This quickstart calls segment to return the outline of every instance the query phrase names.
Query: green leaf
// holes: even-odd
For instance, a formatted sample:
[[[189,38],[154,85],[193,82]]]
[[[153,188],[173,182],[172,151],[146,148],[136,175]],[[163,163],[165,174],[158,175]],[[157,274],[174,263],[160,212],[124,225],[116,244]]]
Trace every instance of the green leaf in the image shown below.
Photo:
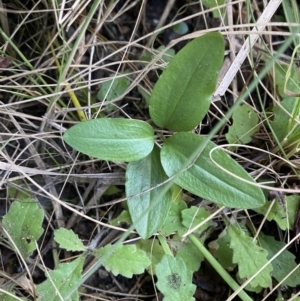
[[[65,142],[78,151],[90,156],[104,160],[117,161],[121,162],[125,161],[129,162],[141,159],[148,155],[152,151],[154,144],[154,135],[153,128],[147,123],[139,120],[135,120],[118,118],[102,118],[100,119],[95,119],[79,123],[67,130],[63,137]]]
[[[172,201],[175,203],[180,203],[182,201],[183,193],[182,188],[177,185],[173,185],[172,188]]]
[[[154,57],[160,54],[166,47],[164,46],[160,46],[156,49],[153,49],[152,52],[154,53],[145,52],[141,55],[140,60],[143,61],[150,62],[153,58]],[[168,48],[164,53],[161,58],[161,60],[167,63],[170,62],[175,55],[175,50],[172,48]],[[147,98],[147,103],[149,103],[148,99]],[[141,91],[138,87],[139,91],[140,93]],[[143,93],[142,95],[144,96]]]
[[[62,296],[66,295],[72,287],[76,285],[81,278],[82,269],[85,258],[85,256],[80,256],[75,260],[69,263],[64,263],[59,265],[57,269],[49,272],[49,276],[47,274],[47,280],[37,286],[36,291],[38,295],[38,301],[59,301],[63,300],[68,301],[79,301],[79,295],[77,291],[73,293],[71,297],[67,299],[61,299],[58,293]],[[52,279],[50,281],[49,277]]]
[[[97,98],[101,101],[111,101],[117,98],[123,94],[130,85],[130,81],[125,77],[117,77],[113,74],[109,76],[114,78],[108,80],[103,83],[97,95]]]
[[[225,136],[228,143],[241,143],[246,144],[252,141],[252,135],[259,130],[259,126],[257,126],[258,122],[258,118],[257,114],[253,108],[247,105],[243,105],[238,107],[237,107],[232,116],[233,122],[229,128],[228,132]]]
[[[291,195],[289,196],[284,196],[285,203],[284,207],[276,198],[276,200],[273,206],[270,211],[269,208],[271,203],[267,202],[264,206],[255,209],[255,211],[265,216],[268,212],[267,218],[268,222],[274,220],[282,230],[293,230],[294,228],[294,223],[299,205],[300,197],[299,195]]]
[[[103,262],[103,266],[105,267],[107,271],[111,271],[116,277],[119,273],[120,274],[130,279],[134,274],[140,274],[144,272],[145,268],[149,267],[151,263],[145,251],[139,249],[134,245],[118,245],[112,253],[111,250],[113,247],[110,243],[104,247],[101,248],[95,252],[95,256],[100,259],[107,253],[111,253],[109,257]]]
[[[209,153],[216,145],[212,142],[208,141],[205,147],[193,165],[189,169],[182,172],[175,179],[175,183],[192,193],[203,198],[228,207],[247,208],[255,208],[263,205],[266,200],[260,188],[247,184],[223,171],[219,168],[211,161]],[[164,169],[169,177],[178,173],[199,147],[202,143],[206,143],[206,139],[198,135],[191,133],[178,133],[165,140],[164,144],[161,151],[161,161]],[[244,169],[221,149],[217,149],[212,154],[213,159],[220,165],[228,171],[243,179],[254,183],[254,181]]]
[[[43,210],[39,208],[37,202],[32,199],[28,199],[21,202],[15,201],[12,203],[8,213],[4,217],[2,221],[3,226],[7,231],[15,245],[16,245],[22,256],[26,258],[32,255],[36,248],[35,242],[39,239],[43,232],[42,224],[44,216]],[[14,248],[12,243],[9,244]]]
[[[175,50],[172,48],[169,49],[168,48],[162,56],[161,60],[162,60],[167,63],[168,63],[172,60],[175,55]],[[165,46],[161,46],[157,48],[158,49],[153,52],[157,54],[156,55],[163,51],[166,47]]]
[[[217,261],[226,269],[232,272],[236,265],[237,264],[233,264],[232,260],[233,256],[233,250],[229,248],[230,243],[231,239],[227,232],[226,228],[221,234],[220,234],[218,239],[209,243],[209,246],[210,250],[213,250],[214,255]]]
[[[253,283],[250,283],[246,285],[244,289],[248,291],[253,292],[257,294],[261,292],[264,288],[259,285],[258,285],[254,287],[250,285]],[[237,281],[240,285],[241,285],[245,283],[246,281],[246,279],[242,279],[239,275],[239,274],[236,275]]]
[[[202,4],[207,7],[210,8],[215,8],[216,6],[216,9],[212,11],[214,19],[215,18],[220,18],[222,13],[223,13],[224,9],[224,7],[220,9],[218,6],[225,4],[225,0],[202,0]]]
[[[189,29],[188,26],[186,22],[181,22],[174,25],[172,28],[175,33],[179,35],[183,35],[187,33],[188,33]]]
[[[162,128],[166,128],[173,131],[187,131],[191,130],[199,124],[208,111],[210,104],[212,95],[215,89],[218,73],[222,65],[224,53],[224,41],[221,33],[209,33],[195,39],[179,51],[164,71],[155,85],[150,100],[150,115],[155,124]]]
[[[278,282],[281,282],[297,265],[295,261],[296,257],[292,253],[285,249],[281,254],[276,257],[271,263],[273,267],[273,270],[271,274]],[[267,259],[271,259],[272,257],[286,246],[284,242],[277,241],[271,236],[265,235],[261,233],[259,235],[259,240],[262,247],[268,252]],[[300,270],[296,269],[294,273],[288,278],[282,283],[291,287],[294,287],[300,284]]]
[[[127,210],[123,210],[120,214],[120,215],[116,217],[117,218],[111,220],[110,223],[111,225],[118,226],[118,227],[122,225],[124,223],[128,224],[128,225],[132,224],[132,222],[129,212]]]
[[[230,226],[228,229],[228,233],[231,238],[230,247],[233,251],[233,263],[237,263],[238,265],[239,276],[242,278],[248,279],[254,275],[262,266],[266,264],[268,260],[267,258],[268,252],[264,249],[260,247],[254,242],[252,237],[247,236],[238,226]],[[249,283],[254,288],[258,286],[263,287],[267,287],[271,285],[271,275],[272,267],[270,263]]]
[[[159,230],[162,235],[167,236],[168,236],[176,232],[180,236],[181,236],[188,230],[182,224],[182,218],[181,214],[182,210],[186,209],[187,207],[186,203],[182,200],[178,203],[172,202],[171,207],[169,211],[166,219],[164,223]]]
[[[129,163],[126,172],[126,195],[128,198],[127,202],[132,221],[135,225],[137,231],[142,238],[146,239],[156,232],[161,225],[162,225],[166,218],[170,208],[172,200],[172,191],[170,190],[162,196],[160,192],[164,189],[164,185],[157,188],[154,187],[168,179],[161,165],[160,158],[160,150],[156,145],[152,152],[146,157],[138,161]],[[148,192],[138,195],[136,195],[151,188],[156,188]],[[151,208],[152,202],[157,202],[155,207]],[[143,214],[145,214],[141,220],[139,220]],[[160,198],[158,203],[157,199]]]
[[[114,185],[110,185],[112,186],[109,186],[107,190],[105,191],[104,195],[107,196],[111,196],[116,194],[122,192],[122,189],[121,189]]]
[[[287,89],[288,90],[296,94],[299,93],[299,89],[300,73],[298,69],[294,66],[291,68],[291,72],[287,78],[289,66],[282,64],[275,64],[275,81],[277,88],[278,92],[283,99],[289,98],[295,100],[295,97],[291,96],[289,96],[286,92]],[[286,84],[286,90],[285,90],[285,86]]]
[[[31,194],[31,191],[26,189],[27,188],[25,184],[23,184],[21,180],[14,180],[7,188],[8,195],[10,199],[21,201],[25,200],[29,198]]]
[[[187,268],[183,259],[181,258],[175,258],[170,255],[165,255],[159,264],[156,265],[156,274],[158,280],[156,284],[157,288],[164,294],[164,301],[191,301],[195,300],[193,297],[196,287],[192,282],[192,271]]]
[[[138,91],[141,95],[144,100],[145,100],[145,104],[147,104],[144,106],[148,108],[149,107],[150,97],[150,93],[145,89],[140,86],[138,86]]]
[[[126,92],[126,91],[130,85],[130,81],[124,76],[125,77],[117,77],[113,74],[109,77],[113,77],[112,78],[104,82],[101,87],[97,95],[97,98],[101,101],[107,100],[105,101],[108,102],[107,106],[106,107],[106,111],[109,112],[113,111],[116,107],[112,104],[109,103],[110,102],[114,100]]]
[[[183,210],[182,213],[182,223],[187,229],[191,229],[203,222],[204,220],[210,216],[209,212],[203,208],[193,206],[188,209]],[[212,223],[210,220],[196,230],[196,233],[202,234]]]
[[[182,258],[188,270],[193,272],[197,271],[200,267],[201,263],[204,259],[203,255],[194,244],[189,240],[185,240],[184,242],[180,241],[177,245],[177,246],[176,258]],[[174,245],[172,242],[172,246]]]
[[[60,247],[65,249],[69,251],[85,251],[86,249],[81,240],[79,239],[77,234],[76,234],[71,230],[70,230],[63,228],[54,231],[54,238],[56,242],[60,244]]]
[[[290,118],[289,113],[291,114],[293,110],[294,106],[294,100],[289,98],[282,101],[281,100],[280,106],[278,105],[273,108],[274,115],[275,113],[274,119],[271,123],[272,128],[279,142],[283,142],[287,135],[289,126]]]
[[[146,252],[147,255],[151,262],[150,266],[147,269],[148,271],[152,276],[155,272],[155,265],[159,263],[164,255],[165,255],[165,253],[162,247],[157,239],[149,239],[145,240],[141,239],[136,243],[136,247]]]
[[[279,141],[289,145],[291,141],[298,140],[300,133],[297,120],[300,115],[300,106],[299,102],[300,98],[292,96],[287,95],[284,87],[286,82],[286,89],[291,92],[296,94],[299,93],[299,89],[300,73],[296,68],[292,68],[288,78],[287,77],[288,70],[288,66],[285,65],[275,64],[275,81],[277,88],[279,94],[283,99],[280,105],[275,106],[273,110],[275,114],[274,119],[271,123],[272,128],[276,136]]]

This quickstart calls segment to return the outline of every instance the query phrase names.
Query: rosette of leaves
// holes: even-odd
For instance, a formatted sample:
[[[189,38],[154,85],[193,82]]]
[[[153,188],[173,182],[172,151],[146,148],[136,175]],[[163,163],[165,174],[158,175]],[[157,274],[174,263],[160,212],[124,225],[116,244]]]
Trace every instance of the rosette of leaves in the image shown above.
[[[223,206],[247,209],[261,207],[264,203],[265,199],[261,189],[248,183],[256,184],[246,171],[221,149],[215,150],[216,145],[204,137],[191,132],[202,120],[207,114],[216,85],[218,73],[222,65],[224,53],[224,41],[221,33],[209,33],[194,39],[175,55],[156,83],[150,97],[149,109],[151,118],[156,126],[176,133],[163,141],[162,147],[155,146],[155,138],[154,129],[147,122],[133,119],[115,118],[101,118],[82,122],[70,128],[64,135],[64,140],[75,149],[87,155],[104,160],[119,162],[128,162],[126,174],[126,191],[129,213],[139,235],[144,239],[148,238],[158,230],[164,223],[172,202],[172,182],[189,192]]]

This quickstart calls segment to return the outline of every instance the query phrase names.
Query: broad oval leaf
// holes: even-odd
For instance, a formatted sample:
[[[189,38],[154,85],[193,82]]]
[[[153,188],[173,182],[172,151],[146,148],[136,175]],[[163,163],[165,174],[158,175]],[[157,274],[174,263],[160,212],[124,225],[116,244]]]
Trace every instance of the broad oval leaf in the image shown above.
[[[161,75],[154,87],[150,101],[150,115],[155,124],[162,128],[166,128],[173,131],[187,131],[191,130],[199,124],[206,114],[210,105],[212,95],[215,89],[218,73],[222,65],[224,53],[224,41],[221,33],[209,33],[195,39],[184,47],[181,51],[179,51]]]
[[[193,165],[188,169],[179,174],[175,179],[176,184],[196,195],[214,202],[219,205],[223,205],[228,207],[243,208],[247,209],[260,207],[264,204],[265,200],[262,190],[258,187],[247,184],[223,171],[214,164],[209,157],[209,153],[216,145],[212,142],[208,141],[205,147]],[[169,177],[178,173],[184,165],[191,157],[201,144],[205,142],[205,138],[192,133],[178,133],[165,140],[161,153],[161,161],[164,169]],[[213,152],[213,159],[220,165],[228,171],[240,177],[249,181],[254,181],[244,169],[221,149],[218,149]]]
[[[146,157],[138,161],[129,163],[126,172],[126,194],[129,198],[127,202],[129,211],[133,222],[137,231],[142,238],[146,239],[156,232],[166,219],[172,202],[172,194],[170,190],[163,195],[161,195],[162,190],[165,186],[163,185],[148,192],[140,194],[143,191],[154,187],[166,180],[167,176],[162,168],[160,160],[160,150],[156,145],[152,152]],[[147,209],[148,210],[141,220],[140,219]],[[155,207],[151,207],[155,201]]]
[[[118,118],[102,118],[100,119],[95,119],[79,123],[67,130],[63,137],[65,142],[78,151],[90,156],[104,160],[123,162],[127,162],[139,160],[147,156],[152,151],[154,144],[154,132],[152,127],[144,121]]]

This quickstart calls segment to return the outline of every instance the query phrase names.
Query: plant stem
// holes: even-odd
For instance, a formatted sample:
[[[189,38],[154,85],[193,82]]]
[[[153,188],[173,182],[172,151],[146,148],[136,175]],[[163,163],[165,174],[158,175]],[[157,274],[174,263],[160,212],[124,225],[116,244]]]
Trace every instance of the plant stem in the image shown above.
[[[165,238],[166,237],[161,236],[163,235],[159,235],[157,236],[160,243],[165,253],[169,255],[174,256],[171,250],[170,249],[168,244]]]
[[[240,285],[236,282],[220,264],[204,246],[192,233],[188,237],[190,240],[198,249],[203,255],[205,258],[218,273],[229,286],[235,291],[239,290]],[[239,297],[244,301],[253,301],[247,294],[244,290],[241,290],[238,294]]]

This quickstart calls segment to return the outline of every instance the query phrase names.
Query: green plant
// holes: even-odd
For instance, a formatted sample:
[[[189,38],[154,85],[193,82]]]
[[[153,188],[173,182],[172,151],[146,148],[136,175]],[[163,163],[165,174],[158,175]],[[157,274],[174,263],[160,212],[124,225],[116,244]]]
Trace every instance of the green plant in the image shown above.
[[[217,145],[203,137],[189,132],[197,126],[208,112],[212,95],[216,85],[217,75],[223,61],[224,45],[222,36],[217,33],[211,33],[200,37],[192,41],[174,57],[155,85],[151,95],[149,108],[151,119],[157,126],[177,133],[168,138],[160,137],[163,141],[163,146],[155,146],[155,137],[153,128],[145,121],[119,118],[102,118],[80,123],[69,129],[64,135],[64,139],[69,145],[83,153],[100,159],[121,162],[128,162],[126,173],[126,191],[128,206],[131,218],[139,234],[145,239],[154,234],[165,220],[172,202],[172,188],[162,193],[168,181],[173,180],[179,186],[199,196],[226,207],[249,208],[256,208],[264,205],[264,195],[258,187],[243,184],[243,180],[254,183],[252,179],[243,168],[224,152],[219,149],[213,150]],[[158,213],[153,210],[148,210],[154,201],[159,208]],[[215,163],[221,165],[226,171],[216,168]],[[228,176],[228,172],[235,175],[235,177]]]
[[[180,217],[178,220],[179,229],[167,230],[171,222],[168,217],[178,186],[167,186],[171,178],[180,188],[186,189],[194,194],[224,206],[242,208],[255,208],[264,205],[264,196],[261,190],[255,186],[244,185],[243,179],[254,183],[251,177],[236,162],[220,149],[214,150],[215,144],[203,137],[189,132],[197,126],[207,113],[216,83],[218,71],[223,61],[224,45],[222,36],[217,33],[211,33],[198,38],[191,42],[175,56],[157,82],[151,94],[149,110],[152,121],[159,127],[178,132],[169,138],[160,137],[163,141],[163,147],[154,146],[155,138],[152,127],[144,121],[115,118],[101,118],[78,124],[67,131],[64,136],[64,140],[74,148],[88,155],[105,160],[128,162],[126,173],[126,191],[128,208],[132,222],[141,237],[146,240],[160,229],[165,236],[178,231],[182,227]],[[159,270],[160,264],[169,265],[170,269],[169,273],[175,273],[169,260],[178,260],[170,258],[157,264]],[[159,282],[158,286],[168,297],[168,290],[164,291],[164,282]],[[183,212],[176,203],[176,218]],[[226,171],[216,168],[214,161],[222,166]],[[191,280],[191,265],[187,272],[187,277]],[[192,290],[187,294],[184,299],[192,298]],[[227,171],[239,178],[229,176]],[[200,260],[197,264],[193,264],[194,268],[199,266]]]
[[[300,139],[299,122],[300,111],[299,102],[300,97],[299,90],[299,85],[300,73],[294,65],[292,60],[289,66],[282,64],[275,64],[275,68],[274,81],[276,85],[278,94],[282,101],[272,109],[274,117],[271,123],[270,121],[270,127],[277,145],[279,146],[273,151],[281,150],[286,156],[286,158],[291,158],[299,149],[299,137]],[[300,46],[295,49],[295,52]]]
[[[119,225],[121,221],[133,225],[142,239],[134,245],[123,244],[107,245],[101,248],[85,246],[73,231],[64,229],[55,230],[54,238],[61,248],[74,252],[80,252],[78,258],[70,262],[57,265],[54,270],[47,273],[47,280],[36,287],[39,300],[79,300],[77,288],[88,275],[82,275],[83,265],[87,256],[94,255],[106,269],[116,275],[120,274],[126,277],[141,273],[146,269],[157,276],[157,287],[164,295],[164,300],[194,300],[193,295],[196,287],[192,282],[193,272],[199,269],[201,263],[205,257],[215,269],[231,287],[235,291],[239,291],[239,286],[226,271],[237,268],[239,283],[249,282],[248,290],[257,292],[270,285],[272,277],[280,282],[295,264],[293,255],[285,250],[272,262],[268,261],[284,247],[272,238],[261,234],[254,240],[255,230],[252,226],[244,222],[235,222],[224,217],[225,228],[218,238],[209,245],[210,252],[203,244],[213,226],[211,213],[206,209],[192,206],[188,208],[182,197],[182,188],[217,205],[233,208],[254,209],[265,214],[266,208],[264,195],[247,172],[221,149],[215,149],[217,145],[202,136],[190,132],[200,123],[208,111],[224,52],[224,42],[222,36],[216,32],[199,37],[191,42],[177,54],[160,77],[151,94],[150,103],[150,116],[156,126],[176,133],[168,138],[154,135],[155,129],[144,121],[121,118],[103,118],[82,122],[71,128],[64,134],[64,139],[69,145],[85,154],[104,160],[120,162],[128,162],[126,172],[126,191],[128,211],[124,210],[119,217],[110,222],[114,225]],[[36,248],[31,243],[40,237],[43,217],[43,212],[33,200],[28,199],[21,202],[14,202],[3,221],[6,237],[11,244],[23,257],[28,258]],[[286,280],[286,285],[295,286],[299,284],[299,271]],[[23,212],[22,223],[15,223],[15,208]],[[273,219],[290,223],[290,216],[284,215]],[[238,294],[244,300],[252,300],[242,289]],[[189,234],[187,239],[183,239],[191,228],[194,234]],[[273,266],[280,266],[280,274]],[[249,252],[258,254],[254,259]],[[299,199],[293,202],[295,208]],[[35,212],[33,220],[31,212]]]

